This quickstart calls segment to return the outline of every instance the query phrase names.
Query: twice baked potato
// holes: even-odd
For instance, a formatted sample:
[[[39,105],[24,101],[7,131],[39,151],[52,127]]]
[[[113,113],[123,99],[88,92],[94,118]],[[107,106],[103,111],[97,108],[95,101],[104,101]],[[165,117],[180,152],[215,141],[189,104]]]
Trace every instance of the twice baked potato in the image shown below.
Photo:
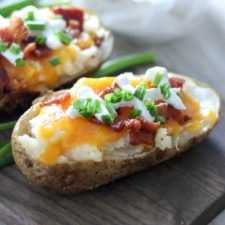
[[[203,139],[214,127],[219,119],[220,111],[220,100],[216,92],[207,85],[187,77],[175,74],[168,74],[166,69],[158,67],[147,70],[145,75],[135,76],[131,73],[126,73],[117,77],[99,78],[82,78],[70,89],[57,92],[50,92],[43,97],[36,100],[33,106],[20,118],[15,127],[12,136],[13,155],[19,168],[28,178],[34,184],[47,190],[61,194],[72,194],[88,190],[110,182],[114,180],[152,166],[182,153]]]
[[[109,30],[105,28],[97,16],[87,9],[81,9],[73,6],[61,7],[43,8],[39,9],[33,6],[29,6],[13,13],[10,18],[4,18],[0,16],[0,108],[0,112],[11,112],[20,105],[24,106],[24,102],[30,104],[32,99],[45,93],[49,90],[57,88],[72,81],[81,76],[97,69],[107,58],[111,52],[113,43],[113,39]]]

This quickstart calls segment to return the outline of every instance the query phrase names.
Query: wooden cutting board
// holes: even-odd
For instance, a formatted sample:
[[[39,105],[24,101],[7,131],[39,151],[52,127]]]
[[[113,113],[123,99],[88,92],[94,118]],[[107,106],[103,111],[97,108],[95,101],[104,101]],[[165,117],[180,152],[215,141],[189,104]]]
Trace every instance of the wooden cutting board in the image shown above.
[[[211,135],[190,151],[179,157],[172,159],[153,168],[119,180],[95,190],[74,196],[64,197],[46,193],[28,183],[24,176],[17,170],[16,166],[12,166],[0,171],[0,224],[15,225],[22,225],[26,224],[33,225],[63,225],[67,224],[84,225],[112,225],[116,224],[131,225],[143,224],[162,225],[182,225],[189,224],[200,225],[206,224],[221,210],[225,207],[225,134],[224,130],[225,122],[225,115],[224,112],[218,125]],[[221,29],[214,19],[210,16],[205,19],[205,26],[190,36],[173,44],[151,48],[157,53],[159,65],[166,66],[172,71],[190,75],[210,84],[219,91],[222,100],[222,113],[225,111],[225,85],[225,65],[223,57],[225,50],[224,40],[225,34],[219,33]],[[146,49],[146,47],[139,47],[117,38],[113,57]],[[145,68],[141,68],[138,72],[143,72]]]

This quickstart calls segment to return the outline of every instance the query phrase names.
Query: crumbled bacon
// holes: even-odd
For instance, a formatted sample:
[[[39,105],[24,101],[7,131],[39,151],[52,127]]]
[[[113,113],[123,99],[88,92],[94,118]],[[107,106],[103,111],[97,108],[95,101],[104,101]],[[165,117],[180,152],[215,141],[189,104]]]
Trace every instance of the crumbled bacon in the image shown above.
[[[32,53],[32,56],[38,58],[42,58],[49,57],[51,53],[52,50],[45,45],[37,45],[35,49]]]
[[[173,88],[182,88],[185,82],[186,81],[180,78],[176,78],[174,77],[169,79],[170,83]]]
[[[108,87],[104,89],[99,95],[101,98],[105,98],[103,97],[107,94],[113,93],[114,92],[114,88]]]
[[[171,118],[178,122],[181,125],[185,124],[185,123],[191,119],[191,117],[190,117],[183,112],[175,108],[171,105],[164,105],[166,104],[158,106],[159,114],[165,118],[167,119]]]
[[[73,20],[77,21],[79,24],[79,30],[82,31],[83,29],[84,16],[84,12],[82,10],[75,8],[63,8],[57,7],[59,8],[55,8],[54,7],[53,12],[59,15],[62,15],[64,19],[64,21],[65,19],[67,23],[69,26],[70,21]]]
[[[10,22],[10,25],[1,29],[0,30],[0,38],[5,42],[10,44],[14,42],[15,43],[19,43],[28,35],[28,31],[24,24],[23,20],[21,18],[17,17],[13,17]]]
[[[9,78],[7,74],[5,69],[1,63],[0,64],[0,97],[2,97],[7,89],[7,88],[9,84]]]
[[[42,106],[46,106],[54,104],[61,104],[65,101],[70,99],[70,97],[71,97],[69,92],[68,91],[64,91],[62,92],[57,92],[53,94],[51,94],[45,98],[44,98],[42,102]]]
[[[34,52],[36,48],[36,43],[34,42],[27,44],[24,49],[23,52],[24,50],[24,57],[27,58],[33,53],[31,52]]]
[[[151,133],[142,131],[130,131],[130,144],[133,145],[137,145],[141,144],[152,145],[154,144],[154,139],[155,135]]]

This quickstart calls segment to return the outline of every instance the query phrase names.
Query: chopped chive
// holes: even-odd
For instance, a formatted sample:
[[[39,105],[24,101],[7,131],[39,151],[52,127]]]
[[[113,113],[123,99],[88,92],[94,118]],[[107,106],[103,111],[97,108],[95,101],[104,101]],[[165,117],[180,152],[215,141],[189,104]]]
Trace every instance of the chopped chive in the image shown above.
[[[28,12],[26,16],[25,21],[32,21],[36,18],[35,17],[34,11],[29,11],[31,12]]]
[[[122,93],[121,89],[117,88],[116,88],[113,94],[111,101],[113,103],[117,103],[121,101],[122,99]]]
[[[44,21],[26,21],[26,23],[25,23],[28,29],[32,31],[44,31],[46,27],[46,25]]]
[[[13,43],[10,47],[10,52],[14,54],[14,55],[18,55],[21,51],[21,47],[17,44]]]
[[[104,99],[107,103],[111,103],[112,101],[112,99],[113,93],[109,93],[110,94],[106,94],[104,97]]]
[[[107,124],[111,124],[113,122],[113,118],[111,114],[107,114],[109,115],[104,115],[101,117],[103,122]]]
[[[36,44],[41,45],[45,44],[46,42],[46,37],[42,35],[38,35],[40,36],[37,36],[35,40]]]
[[[146,107],[149,112],[153,117],[157,117],[159,112],[158,113],[158,109],[155,105],[154,101],[148,100],[144,102]]]
[[[171,95],[170,92],[170,86],[171,88],[170,84],[167,83],[161,86],[160,87],[161,93],[165,99],[169,99]]]
[[[55,36],[63,43],[67,45],[68,45],[72,42],[73,38],[69,35],[63,32],[59,31],[57,31],[56,33],[55,31]]]
[[[146,88],[144,88],[140,86],[135,90],[134,95],[134,96],[141,100],[143,100],[146,92]]]
[[[110,103],[107,103],[106,106],[107,109],[114,119],[117,115],[117,113],[113,107]]]
[[[141,82],[139,85],[139,86],[144,88],[147,89],[147,83],[145,82]]]
[[[88,99],[78,99],[73,102],[73,106],[78,112],[79,110],[80,115],[81,115],[86,118],[89,118],[94,115],[100,112],[101,110],[101,102],[98,100],[94,100],[90,98],[86,98]]]
[[[158,86],[158,85],[160,82],[163,76],[163,73],[161,72],[157,72],[152,81],[152,83],[154,86]]]
[[[166,119],[165,118],[161,116],[157,116],[155,119],[155,122],[165,123],[166,121]]]
[[[0,45],[0,52],[5,52],[7,50],[7,46],[5,44],[1,42]]]
[[[15,61],[17,66],[20,67],[24,67],[25,65],[25,61],[21,58],[17,58],[19,59],[15,59],[17,60]]]
[[[132,92],[128,90],[124,90],[122,93],[122,98],[123,100],[128,102],[133,100],[133,96]]]
[[[141,115],[141,110],[137,109],[133,109],[130,114],[130,116],[135,117],[137,117]]]
[[[56,56],[52,57],[49,61],[50,64],[55,67],[61,63],[60,59]]]

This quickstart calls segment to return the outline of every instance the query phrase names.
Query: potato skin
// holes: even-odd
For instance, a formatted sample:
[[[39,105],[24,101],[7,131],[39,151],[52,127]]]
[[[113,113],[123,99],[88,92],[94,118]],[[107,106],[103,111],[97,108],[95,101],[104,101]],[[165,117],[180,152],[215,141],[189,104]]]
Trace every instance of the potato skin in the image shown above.
[[[34,90],[24,90],[20,87],[16,90],[12,88],[10,83],[12,82],[10,75],[6,73],[5,64],[8,64],[7,60],[0,56],[0,114],[4,116],[7,115],[14,115],[16,110],[17,114],[18,114],[23,112],[28,109],[31,105],[33,100],[49,91],[47,87],[45,92],[38,92]],[[105,44],[108,48],[101,49],[100,56],[98,63],[95,67],[91,66],[87,67],[87,65],[82,72],[77,73],[75,69],[73,76],[67,76],[65,75],[64,79],[60,80],[60,82],[51,89],[56,90],[71,87],[77,79],[83,76],[88,76],[92,73],[98,70],[99,67],[105,62],[112,52],[114,39],[111,31],[109,37],[105,40]],[[85,11],[91,15],[94,14],[91,10],[85,9]],[[109,31],[102,22],[101,23],[102,27]],[[13,105],[12,103],[13,100]]]
[[[134,173],[155,165],[180,154],[186,151],[195,144],[201,141],[214,127],[216,123],[206,131],[201,133],[186,143],[179,143],[179,152],[176,148],[168,149],[164,151],[157,148],[153,148],[148,152],[132,158],[124,159],[104,160],[100,162],[87,161],[83,162],[73,162],[56,164],[52,166],[45,165],[36,159],[30,157],[17,140],[17,137],[23,134],[29,134],[29,120],[37,115],[39,106],[41,99],[39,99],[37,103],[20,118],[14,129],[12,136],[13,155],[16,163],[19,168],[28,179],[34,184],[48,191],[63,195],[74,194],[89,190],[99,186],[113,181],[117,179]]]

